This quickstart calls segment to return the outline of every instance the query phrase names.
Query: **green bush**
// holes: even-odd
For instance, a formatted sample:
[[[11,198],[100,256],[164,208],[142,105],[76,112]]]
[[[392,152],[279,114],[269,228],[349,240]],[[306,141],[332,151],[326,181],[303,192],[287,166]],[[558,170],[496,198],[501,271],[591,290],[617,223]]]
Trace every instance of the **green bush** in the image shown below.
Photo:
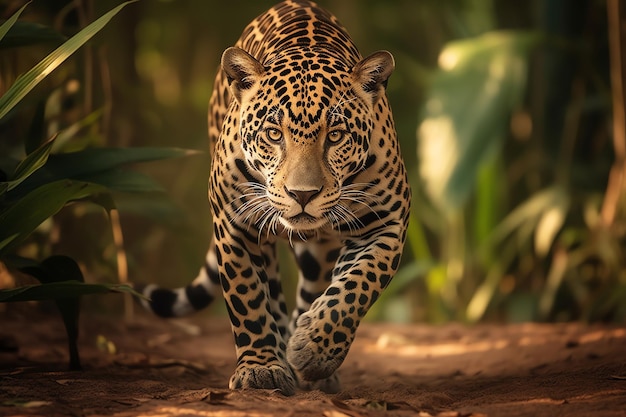
[[[68,256],[54,255],[41,260],[24,258],[17,255],[21,246],[39,226],[69,204],[80,203],[97,204],[109,213],[116,209],[112,192],[149,193],[161,190],[159,186],[146,175],[127,169],[128,164],[189,155],[193,152],[172,148],[96,148],[76,136],[77,129],[71,127],[43,141],[44,113],[40,105],[31,124],[30,134],[22,138],[11,137],[12,142],[22,143],[25,155],[21,160],[3,156],[1,161],[2,175],[0,186],[0,261],[11,270],[28,274],[39,280],[40,284],[0,290],[0,302],[55,299],[63,318],[70,343],[70,368],[80,369],[76,340],[78,332],[79,297],[89,294],[115,292],[135,293],[129,285],[105,283],[86,283],[76,261]],[[126,2],[111,10],[67,40],[26,73],[18,77],[0,99],[0,125],[16,117],[27,107],[25,97],[45,78],[107,24],[119,12],[131,2]],[[17,48],[37,42],[63,38],[50,29],[25,22],[17,26],[17,20],[26,5],[0,26],[0,48]],[[97,121],[97,114],[91,114],[78,123],[81,127]]]

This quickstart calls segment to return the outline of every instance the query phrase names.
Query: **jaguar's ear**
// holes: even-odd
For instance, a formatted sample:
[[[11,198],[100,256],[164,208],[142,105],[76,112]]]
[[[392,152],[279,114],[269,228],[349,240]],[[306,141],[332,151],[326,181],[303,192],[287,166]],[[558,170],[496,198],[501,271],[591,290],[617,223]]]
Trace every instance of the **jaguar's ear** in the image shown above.
[[[243,93],[253,87],[260,77],[265,71],[263,65],[248,53],[242,49],[237,47],[230,47],[224,51],[221,61],[221,66],[227,77],[233,96],[240,102]]]
[[[387,51],[377,51],[356,64],[352,71],[355,83],[361,86],[362,93],[370,98],[373,104],[384,94],[384,89],[386,88],[388,79],[395,68],[395,62],[392,54]]]

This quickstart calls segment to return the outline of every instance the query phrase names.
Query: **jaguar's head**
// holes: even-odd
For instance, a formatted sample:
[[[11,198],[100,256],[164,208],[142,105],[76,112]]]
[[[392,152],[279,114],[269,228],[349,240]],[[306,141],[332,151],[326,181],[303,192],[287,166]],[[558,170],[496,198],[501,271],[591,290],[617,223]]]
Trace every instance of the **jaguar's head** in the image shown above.
[[[256,182],[245,182],[239,185],[243,197],[237,206],[238,215],[262,229],[275,232],[282,227],[289,232],[306,233],[325,227],[351,229],[360,227],[357,212],[370,204],[372,198],[366,191],[368,184],[354,183],[353,179],[371,163],[371,146],[372,134],[377,124],[378,101],[383,94],[387,80],[394,68],[393,56],[387,51],[377,52],[353,65],[349,65],[320,51],[301,49],[287,50],[263,64],[242,49],[234,47],[226,50],[222,58],[222,67],[228,78],[239,116],[239,133],[247,169],[263,180]]]

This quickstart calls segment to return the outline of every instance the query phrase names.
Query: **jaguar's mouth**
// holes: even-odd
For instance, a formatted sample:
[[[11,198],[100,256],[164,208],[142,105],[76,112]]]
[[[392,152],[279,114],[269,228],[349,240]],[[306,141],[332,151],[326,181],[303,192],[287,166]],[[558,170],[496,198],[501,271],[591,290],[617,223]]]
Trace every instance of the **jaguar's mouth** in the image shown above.
[[[314,222],[318,219],[307,213],[303,212],[299,214],[288,219],[291,221],[296,222],[309,223]]]
[[[317,229],[324,225],[327,221],[323,218],[319,218],[312,216],[307,213],[304,212],[288,218],[282,217],[280,219],[281,224],[289,229],[296,230],[310,230]]]

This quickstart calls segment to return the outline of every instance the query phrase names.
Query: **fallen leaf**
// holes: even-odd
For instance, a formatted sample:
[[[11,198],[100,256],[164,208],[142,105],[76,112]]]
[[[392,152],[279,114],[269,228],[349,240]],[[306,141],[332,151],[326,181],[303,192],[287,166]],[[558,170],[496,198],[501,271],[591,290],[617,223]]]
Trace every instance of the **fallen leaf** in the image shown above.
[[[61,380],[55,380],[56,383],[60,385],[67,385],[73,381],[69,379],[63,379]]]
[[[193,336],[200,336],[202,333],[200,326],[190,323],[184,320],[171,320],[172,324],[180,329],[187,334]]]
[[[405,401],[395,401],[397,402],[393,402],[387,403],[387,410],[409,410],[417,412],[418,410],[413,406],[407,402]]]
[[[116,398],[118,399],[112,399],[113,402],[126,406],[130,407],[138,405],[140,403],[136,400],[131,398],[132,399],[122,399]]]
[[[332,399],[331,401],[333,405],[334,405],[341,410],[342,410],[339,415],[334,415],[331,417],[363,417],[363,414],[352,408],[347,404],[341,401],[336,399]]]
[[[216,405],[225,404],[225,400],[229,394],[230,393],[225,391],[221,392],[210,391],[202,400],[203,401]]]
[[[147,346],[152,348],[161,345],[165,344],[171,340],[172,340],[172,335],[169,333],[164,333],[151,338],[147,341]]]
[[[103,335],[98,335],[96,339],[96,345],[99,350],[107,353],[113,355],[117,352],[116,345],[110,340]]]
[[[30,401],[10,400],[12,401],[7,401],[2,403],[2,405],[12,406],[24,408],[33,408],[40,407],[48,405],[51,405],[52,403],[48,401]]]
[[[325,411],[323,414],[324,417],[354,417],[351,415],[345,414],[345,413],[335,410],[328,410],[330,411]]]
[[[384,411],[388,410],[388,404],[384,401],[370,401],[365,404],[365,408],[373,410],[380,410]]]

